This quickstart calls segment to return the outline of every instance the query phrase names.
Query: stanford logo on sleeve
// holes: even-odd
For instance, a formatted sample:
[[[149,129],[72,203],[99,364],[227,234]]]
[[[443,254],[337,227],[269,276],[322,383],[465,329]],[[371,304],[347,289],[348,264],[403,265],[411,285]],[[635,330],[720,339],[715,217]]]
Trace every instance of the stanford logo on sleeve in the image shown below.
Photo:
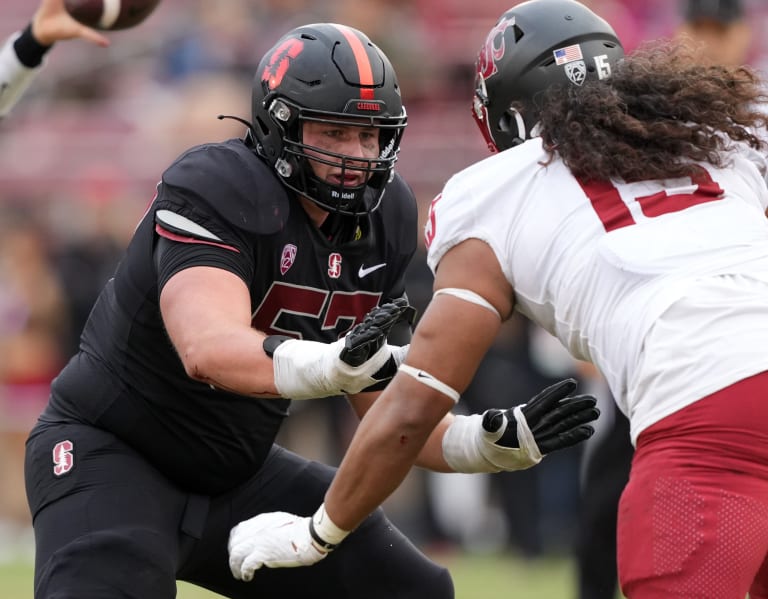
[[[54,466],[53,471],[56,476],[61,476],[71,471],[74,465],[73,444],[70,440],[66,440],[60,442],[55,445],[52,451],[52,455]]]

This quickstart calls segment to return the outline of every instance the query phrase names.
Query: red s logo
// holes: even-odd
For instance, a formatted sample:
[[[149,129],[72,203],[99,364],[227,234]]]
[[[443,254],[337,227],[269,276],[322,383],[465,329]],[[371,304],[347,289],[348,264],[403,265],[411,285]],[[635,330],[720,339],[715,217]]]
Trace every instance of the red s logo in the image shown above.
[[[515,17],[503,18],[490,32],[487,37],[485,42],[480,51],[478,61],[478,74],[487,79],[498,72],[497,63],[503,58],[506,49],[504,36],[507,28],[515,26]]]
[[[342,258],[341,254],[333,252],[329,255],[328,264],[328,277],[335,279],[339,278],[341,274]]]
[[[54,466],[53,471],[56,476],[61,476],[72,470],[74,465],[73,444],[70,440],[65,440],[56,444],[52,451],[52,455]]]
[[[295,38],[291,38],[286,40],[277,47],[272,54],[261,76],[262,82],[265,82],[270,90],[273,90],[279,86],[288,70],[289,69],[291,60],[296,58],[303,50],[304,44],[301,40]]]

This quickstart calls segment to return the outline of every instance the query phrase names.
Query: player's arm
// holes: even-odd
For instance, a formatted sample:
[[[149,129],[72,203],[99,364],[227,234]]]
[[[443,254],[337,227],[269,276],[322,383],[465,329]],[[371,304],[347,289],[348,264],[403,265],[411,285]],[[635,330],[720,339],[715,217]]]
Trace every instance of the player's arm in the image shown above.
[[[586,423],[597,418],[594,396],[570,397],[576,382],[566,380],[545,390],[521,408],[490,410],[482,415],[450,417],[449,412],[473,377],[482,358],[496,337],[501,322],[511,314],[513,293],[489,247],[483,241],[468,240],[452,248],[441,261],[435,281],[435,295],[417,327],[404,366],[364,416],[323,503],[312,517],[301,518],[285,512],[265,513],[237,525],[229,534],[230,567],[235,577],[247,581],[259,567],[290,567],[313,564],[321,559],[397,488],[417,460],[442,471],[491,472],[529,467],[540,461],[542,454],[574,444],[589,437],[593,431]]]
[[[58,41],[75,38],[82,38],[101,46],[108,46],[109,40],[97,31],[80,24],[69,15],[64,6],[64,0],[42,0],[28,27],[8,38],[0,50],[0,119],[7,114],[27,89],[42,66],[43,58],[52,45]]]
[[[390,303],[376,308],[366,318],[364,332],[358,335],[356,327],[343,339],[330,344],[269,336],[251,327],[251,306],[248,288],[240,277],[226,269],[207,266],[191,266],[173,274],[164,285],[160,297],[160,307],[166,329],[189,376],[194,379],[239,394],[261,397],[286,397],[294,399],[306,399],[340,394],[351,390],[356,392],[394,373],[390,348],[386,344],[387,333],[400,318],[405,306],[401,303]]]

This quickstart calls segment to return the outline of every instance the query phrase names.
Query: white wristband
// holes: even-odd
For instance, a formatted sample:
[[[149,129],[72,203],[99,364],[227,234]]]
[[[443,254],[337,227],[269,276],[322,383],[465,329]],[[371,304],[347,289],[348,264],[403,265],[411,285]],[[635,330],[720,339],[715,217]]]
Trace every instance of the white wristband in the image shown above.
[[[448,465],[457,473],[494,473],[502,470],[493,464],[484,457],[480,450],[478,435],[482,429],[482,415],[478,414],[468,416],[456,415],[453,421],[444,434],[442,441],[443,456]]]
[[[311,537],[315,543],[319,545],[321,549],[327,552],[332,550],[351,532],[342,529],[335,525],[327,514],[323,503],[311,518],[309,528]]]

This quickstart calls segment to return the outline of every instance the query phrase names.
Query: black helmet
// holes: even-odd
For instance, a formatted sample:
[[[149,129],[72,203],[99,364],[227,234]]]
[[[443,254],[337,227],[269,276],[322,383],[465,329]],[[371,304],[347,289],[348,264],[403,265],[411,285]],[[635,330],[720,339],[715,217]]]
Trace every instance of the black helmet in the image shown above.
[[[358,30],[340,24],[320,23],[299,27],[286,34],[262,59],[255,76],[252,98],[253,127],[257,151],[275,170],[286,186],[311,200],[324,209],[346,215],[362,215],[375,209],[379,204],[386,185],[392,178],[401,139],[407,119],[394,69],[384,53]],[[372,160],[338,154],[305,145],[302,140],[302,123],[308,121],[379,128],[380,155]],[[366,173],[367,183],[354,187],[330,184],[315,176],[304,152],[309,147],[314,160]]]
[[[612,66],[624,56],[623,48],[615,32],[607,22],[576,0],[528,0],[506,11],[488,35],[477,59],[473,114],[491,150],[495,152],[517,145],[535,135],[535,125],[537,121],[536,95],[552,85],[582,85],[587,79],[604,79],[610,75]]]

